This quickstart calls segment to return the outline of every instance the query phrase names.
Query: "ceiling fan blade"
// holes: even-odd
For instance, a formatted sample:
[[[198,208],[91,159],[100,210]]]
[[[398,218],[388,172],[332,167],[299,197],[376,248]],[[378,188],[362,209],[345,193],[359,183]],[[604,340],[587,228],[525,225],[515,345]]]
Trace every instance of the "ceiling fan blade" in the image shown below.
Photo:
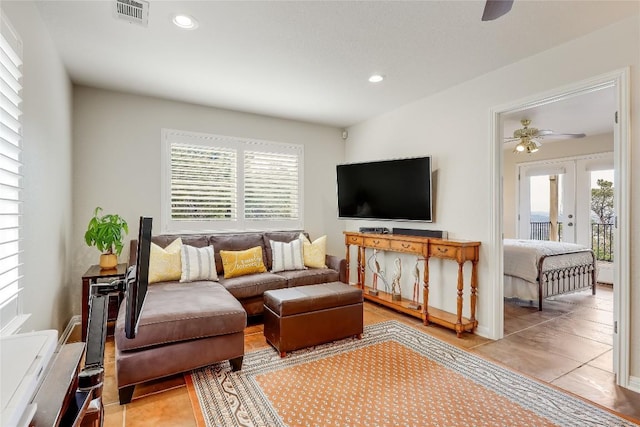
[[[487,0],[485,6],[482,18],[482,21],[489,21],[494,20],[502,16],[511,10],[513,4],[513,0]]]
[[[548,138],[565,139],[575,139],[582,138],[586,137],[586,134],[582,133],[558,133],[552,132],[544,135]]]

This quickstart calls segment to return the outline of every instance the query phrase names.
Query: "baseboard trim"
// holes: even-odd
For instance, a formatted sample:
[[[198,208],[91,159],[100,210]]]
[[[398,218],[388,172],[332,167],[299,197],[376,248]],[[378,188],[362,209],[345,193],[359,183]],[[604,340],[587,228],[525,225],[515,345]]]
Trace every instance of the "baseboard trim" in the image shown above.
[[[635,392],[640,393],[640,377],[631,376],[629,377],[628,388],[631,390]]]
[[[66,343],[70,336],[73,330],[76,325],[81,323],[81,316],[79,315],[75,315],[73,316],[72,316],[67,325],[65,329],[61,335],[59,339],[58,345],[61,345]]]
[[[485,326],[477,326],[476,329],[475,334],[487,338],[490,336],[489,333],[489,328]]]

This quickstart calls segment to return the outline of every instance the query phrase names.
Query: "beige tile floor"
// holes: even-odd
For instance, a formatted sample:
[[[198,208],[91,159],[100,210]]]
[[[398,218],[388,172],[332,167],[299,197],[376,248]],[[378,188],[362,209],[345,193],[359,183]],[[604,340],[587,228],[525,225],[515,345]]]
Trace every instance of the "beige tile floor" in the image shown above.
[[[435,325],[425,326],[418,320],[371,303],[365,303],[364,318],[367,325],[387,320],[396,319],[443,340],[530,376],[544,381],[626,415],[640,419],[640,394],[616,387],[612,368],[612,319],[613,299],[611,287],[599,287],[595,297],[588,292],[564,296],[545,303],[543,312],[538,312],[536,307],[505,303],[505,339],[493,341],[471,334],[465,334],[459,340],[452,331]],[[119,406],[115,381],[114,348],[113,338],[108,338],[105,357],[106,377],[103,395],[105,410],[105,427],[158,426],[196,426],[195,419],[183,377],[180,375],[137,386],[131,403]],[[249,352],[269,346],[264,339],[262,324],[253,324],[245,329],[245,351]]]

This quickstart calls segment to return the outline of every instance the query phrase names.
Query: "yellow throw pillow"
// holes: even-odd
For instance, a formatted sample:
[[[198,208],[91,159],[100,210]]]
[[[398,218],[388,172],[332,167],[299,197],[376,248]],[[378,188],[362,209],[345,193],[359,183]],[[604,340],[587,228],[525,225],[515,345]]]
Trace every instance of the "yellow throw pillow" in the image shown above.
[[[258,246],[242,251],[227,251],[221,250],[220,255],[222,260],[225,279],[249,274],[266,272],[262,256],[262,247]]]
[[[304,266],[312,268],[327,268],[325,263],[326,259],[326,235],[322,236],[311,242],[309,240],[302,232],[299,237],[303,242],[303,248]]]
[[[149,262],[149,284],[166,281],[180,280],[182,267],[181,258],[181,251],[182,243],[181,238],[177,238],[164,249],[151,242]]]

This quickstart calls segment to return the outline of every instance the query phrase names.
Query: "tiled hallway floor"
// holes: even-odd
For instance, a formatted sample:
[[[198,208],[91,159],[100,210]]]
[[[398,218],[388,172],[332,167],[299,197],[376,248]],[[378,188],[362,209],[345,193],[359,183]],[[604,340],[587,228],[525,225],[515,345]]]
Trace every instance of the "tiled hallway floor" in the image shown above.
[[[613,332],[613,291],[611,286],[598,286],[595,297],[588,291],[557,297],[552,300],[546,300],[541,313],[533,306],[505,303],[505,335],[504,339],[475,347],[472,351],[528,375],[542,380],[618,412],[640,419],[640,394],[616,386],[613,371],[612,346]]]
[[[393,319],[401,321],[422,331],[532,377],[542,380],[625,415],[640,419],[640,394],[616,387],[612,368],[612,323],[613,293],[611,287],[600,286],[595,297],[588,292],[564,296],[545,303],[543,312],[538,312],[536,307],[505,303],[505,339],[493,341],[471,334],[464,334],[459,340],[452,331],[433,325],[424,327],[419,319],[412,318],[374,304],[365,303],[365,325]],[[136,387],[133,401],[126,405],[119,405],[115,380],[114,343],[112,338],[108,338],[105,357],[106,375],[103,397],[105,408],[105,426],[195,426],[195,420],[182,374]],[[263,325],[258,323],[245,329],[245,352],[268,347],[263,335]]]

